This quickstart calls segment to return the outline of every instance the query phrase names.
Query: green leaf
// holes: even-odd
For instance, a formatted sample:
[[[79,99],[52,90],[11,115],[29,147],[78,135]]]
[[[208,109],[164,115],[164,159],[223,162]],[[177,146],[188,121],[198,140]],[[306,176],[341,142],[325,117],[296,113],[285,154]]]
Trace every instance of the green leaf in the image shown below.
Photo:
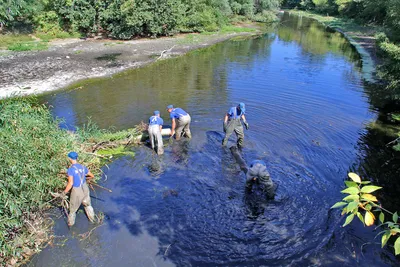
[[[352,181],[345,181],[346,186],[349,187],[358,187],[357,183],[356,183]]]
[[[358,188],[354,187],[349,187],[351,188],[347,188],[341,191],[341,193],[345,193],[349,194],[354,195],[358,194],[360,192]]]
[[[394,244],[395,250],[395,255],[396,255],[400,254],[400,237],[398,237],[395,242]]]
[[[383,212],[381,212],[379,216],[379,220],[383,225],[384,221],[385,216]]]
[[[364,193],[371,193],[382,188],[382,187],[370,185],[369,186],[365,186],[361,188],[361,192]]]
[[[364,208],[368,211],[370,211],[372,207],[370,204],[367,204],[367,206],[366,204]]]
[[[398,215],[396,211],[395,213],[394,213],[392,218],[394,223],[397,223],[398,219]]]
[[[369,201],[376,202],[378,201],[376,197],[374,195],[366,193],[364,193],[361,195],[361,199],[364,200]]]
[[[359,198],[359,195],[358,194],[356,195],[349,195],[342,199],[345,201],[349,202],[357,200],[358,202]]]
[[[334,204],[331,208],[332,209],[341,207],[346,205],[349,203],[343,202],[338,202]]]
[[[360,212],[356,212],[358,213],[356,214],[360,221],[364,224],[364,219],[361,213]]]
[[[390,231],[385,231],[386,232],[382,235],[381,244],[382,249],[386,244],[390,237],[391,236]]]
[[[396,234],[400,233],[400,229],[398,228],[392,228],[390,231],[390,232],[392,235],[396,235]]]
[[[356,208],[358,211],[358,203],[360,202],[356,201],[352,201],[354,202],[350,202],[347,207],[347,211],[355,212],[354,211]]]
[[[368,181],[365,181],[361,182],[361,184],[370,184],[372,182]]]
[[[351,222],[354,218],[354,214],[349,214],[351,215],[347,216],[345,223],[344,222],[343,227],[349,224],[350,222],[351,224]]]
[[[349,172],[351,173],[348,173],[349,178],[353,180],[353,181],[357,183],[361,183],[361,178],[355,173]]]

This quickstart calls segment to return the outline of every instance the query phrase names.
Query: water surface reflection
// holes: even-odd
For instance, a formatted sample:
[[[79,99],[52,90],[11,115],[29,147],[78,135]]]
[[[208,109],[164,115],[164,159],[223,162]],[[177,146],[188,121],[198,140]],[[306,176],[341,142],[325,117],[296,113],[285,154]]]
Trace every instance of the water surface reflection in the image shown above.
[[[360,247],[373,239],[375,234],[356,223],[345,229],[338,228],[342,222],[338,213],[328,208],[341,197],[340,190],[349,167],[359,158],[357,147],[360,138],[366,134],[365,125],[376,118],[375,112],[370,110],[363,87],[357,54],[340,34],[329,32],[315,22],[302,18],[285,15],[275,32],[245,41],[230,41],[175,59],[160,62],[145,68],[131,71],[97,82],[89,82],[80,89],[45,96],[43,100],[55,105],[54,114],[66,118],[67,125],[82,125],[88,116],[102,127],[128,128],[147,118],[152,110],[162,109],[170,103],[188,110],[192,117],[193,140],[169,143],[163,156],[155,158],[150,149],[143,147],[135,148],[136,158],[122,158],[113,162],[106,171],[108,178],[104,185],[113,189],[113,195],[98,191],[98,197],[104,200],[95,202],[94,206],[106,214],[106,224],[94,231],[94,241],[78,242],[76,237],[67,241],[67,248],[47,248],[30,263],[37,266],[44,262],[54,265],[62,257],[74,258],[73,264],[104,266],[114,264],[130,266],[138,262],[145,266],[153,264],[187,266],[225,266],[352,265],[361,263],[376,266],[392,264],[392,255],[375,244]],[[227,109],[240,101],[247,104],[247,116],[251,129],[246,132],[244,155],[246,161],[261,159],[266,162],[274,181],[280,184],[276,199],[268,202],[256,193],[249,195],[244,190],[245,179],[228,150],[220,146],[222,135],[222,118]],[[62,223],[57,224],[56,234],[71,237],[74,232],[88,229],[84,216],[80,216],[75,229],[68,233]]]

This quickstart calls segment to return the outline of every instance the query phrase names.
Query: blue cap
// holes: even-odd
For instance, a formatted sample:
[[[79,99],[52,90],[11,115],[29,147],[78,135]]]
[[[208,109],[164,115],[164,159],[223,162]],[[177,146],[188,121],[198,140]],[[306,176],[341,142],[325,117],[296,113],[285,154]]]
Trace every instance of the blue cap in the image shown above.
[[[155,112],[154,110],[154,115],[159,115],[160,113],[160,111],[156,110]]]
[[[78,153],[76,152],[69,152],[68,155],[69,158],[73,160],[76,160],[78,157]]]
[[[167,107],[167,111],[169,109],[173,109],[175,107],[172,105],[168,105]]]
[[[238,103],[240,104],[238,105],[240,109],[244,112],[245,112],[245,104],[241,102],[242,103]]]

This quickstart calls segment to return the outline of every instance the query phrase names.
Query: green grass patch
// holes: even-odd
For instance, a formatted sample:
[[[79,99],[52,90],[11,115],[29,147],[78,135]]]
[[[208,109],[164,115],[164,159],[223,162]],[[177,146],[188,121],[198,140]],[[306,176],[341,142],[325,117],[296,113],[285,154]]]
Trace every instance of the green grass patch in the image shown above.
[[[10,34],[0,34],[0,48],[6,48],[10,46],[11,45],[18,43],[24,43],[34,41],[34,39],[28,35]]]
[[[177,43],[182,44],[193,44],[200,43],[207,40],[211,35],[218,35],[218,34],[222,35],[234,33],[254,33],[258,31],[256,28],[244,27],[237,26],[233,25],[227,25],[216,31],[206,31],[199,33],[190,33],[185,35],[183,39],[177,42]]]
[[[220,31],[222,33],[248,33],[256,32],[257,30],[257,29],[245,27],[241,27],[232,25],[225,25],[227,26],[223,26]]]
[[[35,36],[43,41],[50,41],[56,39],[78,38],[82,36],[81,35],[80,33],[72,33],[61,31],[56,31],[54,32],[37,32],[34,34]]]
[[[126,151],[125,146],[120,145],[122,146],[114,147],[116,148],[102,149],[98,150],[97,154],[104,156],[109,156],[107,157],[113,158],[121,156],[135,156],[135,153],[132,151],[127,150]]]
[[[48,45],[47,42],[18,42],[13,44],[12,44],[7,47],[8,50],[20,52],[23,51],[37,51],[46,50],[48,49]]]

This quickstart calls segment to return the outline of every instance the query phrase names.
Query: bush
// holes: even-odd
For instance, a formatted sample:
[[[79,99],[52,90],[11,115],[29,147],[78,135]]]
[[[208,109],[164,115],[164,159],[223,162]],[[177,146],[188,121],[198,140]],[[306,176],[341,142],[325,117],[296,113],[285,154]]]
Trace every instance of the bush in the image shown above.
[[[378,68],[378,74],[381,78],[387,82],[386,90],[388,95],[391,99],[396,100],[400,99],[400,46],[390,42],[389,38],[383,33],[379,33],[375,35],[379,52],[383,58],[383,62]]]
[[[43,203],[51,198],[48,192],[61,188],[64,184],[62,179],[56,177],[66,165],[66,160],[65,156],[68,150],[72,148],[73,141],[68,133],[59,129],[57,122],[53,120],[51,113],[43,106],[30,99],[7,99],[0,102],[0,136],[1,140],[0,151],[0,199],[0,233],[0,256],[5,257],[15,255],[17,251],[13,242],[13,232],[18,232],[24,225],[23,220],[32,212],[37,211]]]
[[[253,16],[252,20],[258,22],[268,23],[275,22],[279,20],[274,12],[264,10],[264,11]]]

